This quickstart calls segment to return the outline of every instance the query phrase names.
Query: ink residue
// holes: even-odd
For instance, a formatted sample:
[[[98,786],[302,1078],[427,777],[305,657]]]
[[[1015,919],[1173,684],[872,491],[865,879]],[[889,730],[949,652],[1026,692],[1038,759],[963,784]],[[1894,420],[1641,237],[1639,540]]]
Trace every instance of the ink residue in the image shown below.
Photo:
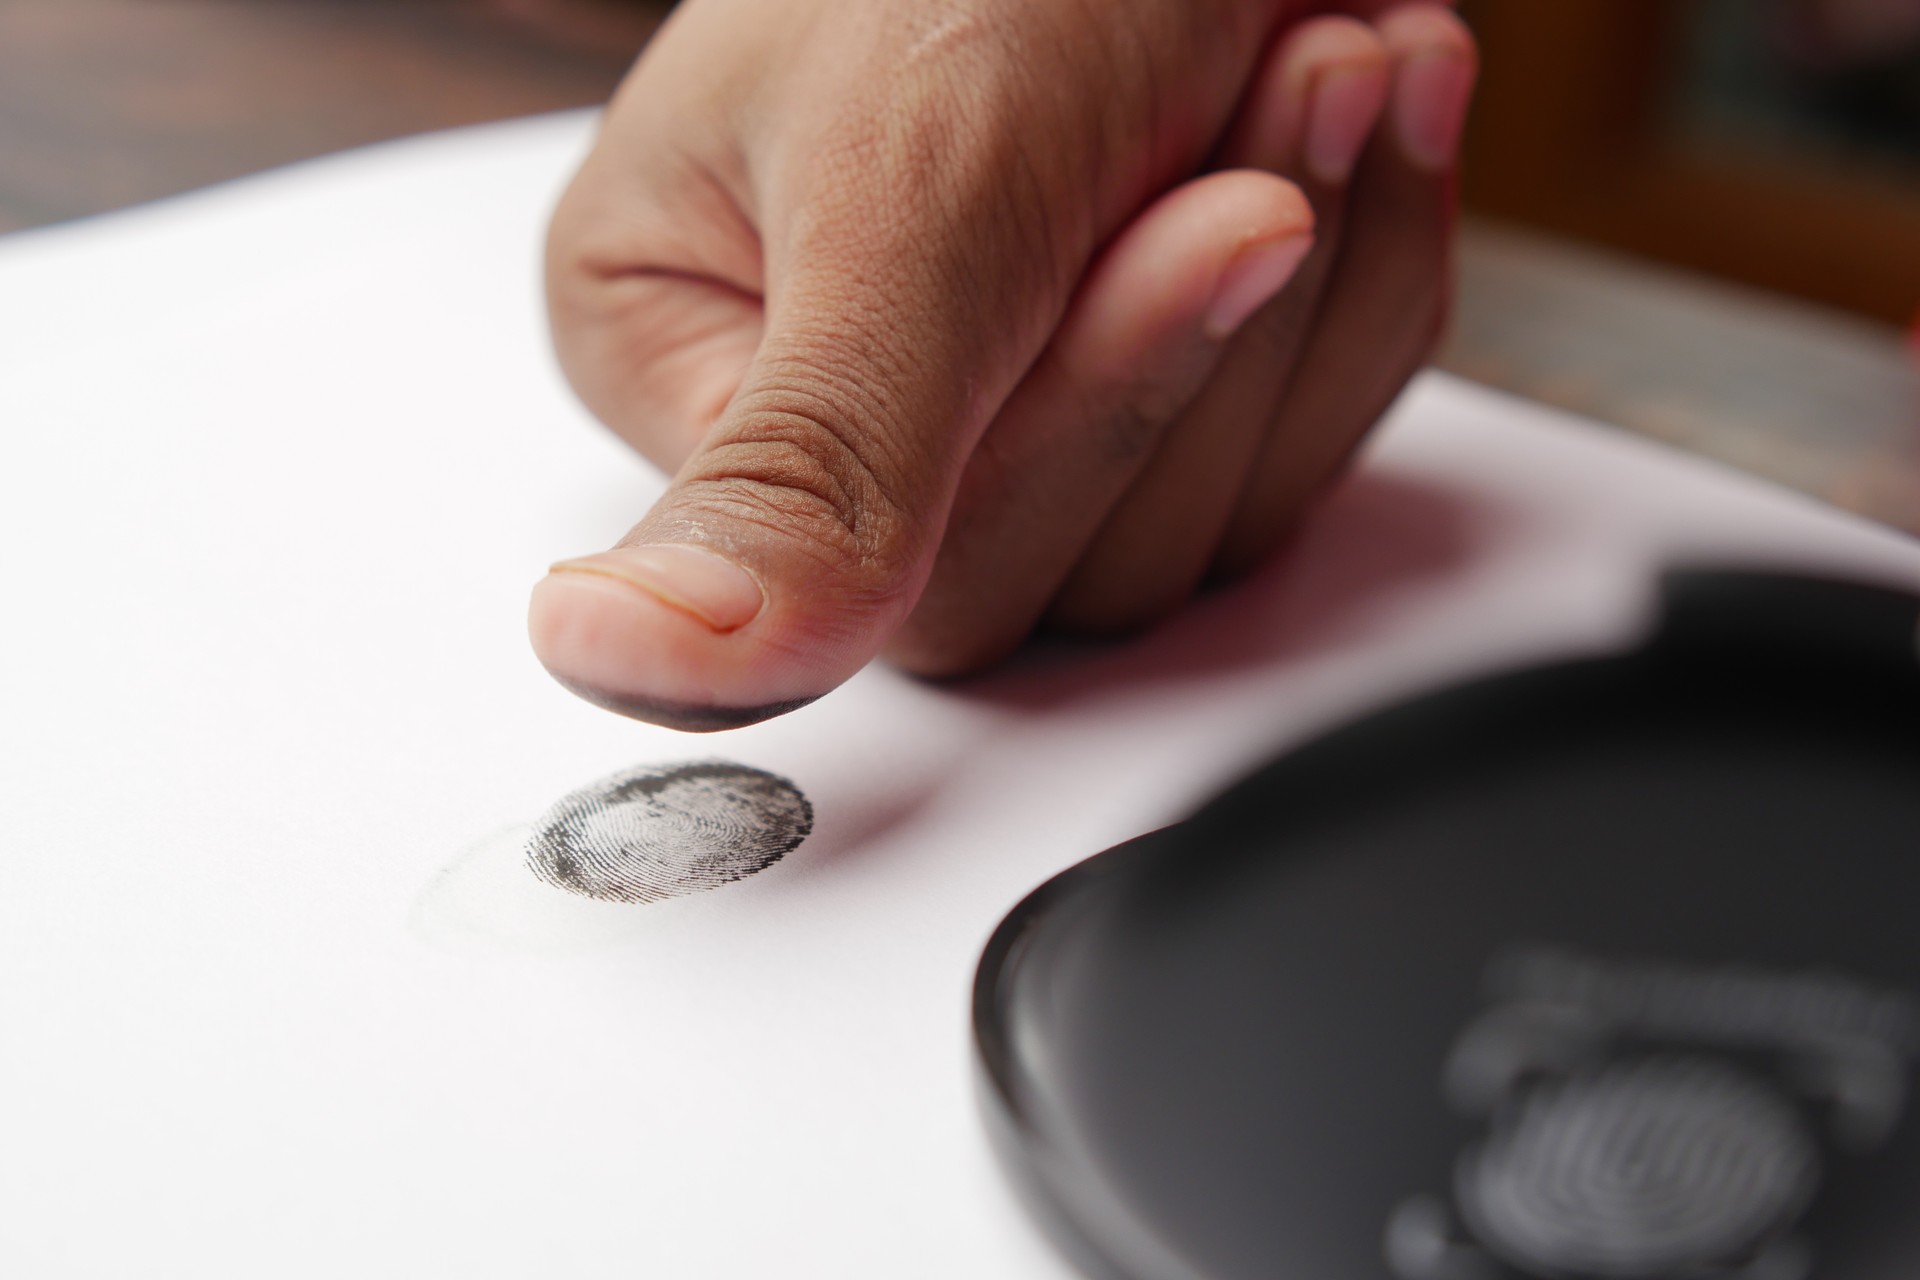
[[[644,904],[715,888],[761,872],[800,844],[813,828],[810,802],[792,782],[773,774],[734,763],[713,761],[665,766],[645,766],[617,773],[565,796],[538,821],[526,845],[526,863],[536,877],[549,885],[601,901]]]

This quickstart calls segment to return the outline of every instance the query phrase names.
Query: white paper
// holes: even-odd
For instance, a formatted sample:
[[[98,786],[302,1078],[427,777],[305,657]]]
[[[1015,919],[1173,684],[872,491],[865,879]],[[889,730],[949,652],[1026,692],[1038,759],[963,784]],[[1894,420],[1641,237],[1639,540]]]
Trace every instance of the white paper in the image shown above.
[[[592,1277],[1062,1280],[1066,1275],[1002,1189],[975,1117],[965,1020],[972,965],[989,931],[1025,891],[1076,860],[1180,815],[1273,750],[1386,701],[1473,671],[1622,643],[1639,627],[1652,571],[1667,562],[1790,563],[1920,587],[1920,553],[1904,538],[1728,472],[1435,375],[1420,382],[1289,560],[1130,646],[1042,653],[966,687],[925,686],[876,667],[813,707],[766,725],[701,739],[625,721],[575,701],[540,672],[522,635],[525,592],[551,558],[607,545],[644,511],[660,482],[573,406],[546,353],[536,278],[540,225],[591,125],[573,114],[390,144],[127,213],[0,240],[0,572],[6,591],[0,735],[0,1275],[27,1277]],[[701,896],[630,908],[576,900],[523,874],[513,836],[565,791],[628,766],[716,756],[784,773],[813,799],[815,835],[760,876]]]

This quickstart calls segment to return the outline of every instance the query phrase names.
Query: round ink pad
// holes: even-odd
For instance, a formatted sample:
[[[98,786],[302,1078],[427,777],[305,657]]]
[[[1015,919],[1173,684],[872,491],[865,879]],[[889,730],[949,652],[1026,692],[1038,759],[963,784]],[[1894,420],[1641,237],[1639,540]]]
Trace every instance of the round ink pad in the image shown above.
[[[1801,577],[1691,573],[1668,579],[1656,632],[1639,650],[1488,679],[1389,709],[1284,755],[1181,823],[1095,856],[1042,886],[1006,917],[984,953],[976,980],[974,1026],[986,1111],[997,1148],[1029,1205],[1089,1276],[1130,1280],[1882,1280],[1920,1276],[1920,1116],[1913,1115],[1920,1000],[1920,599],[1895,591]]]

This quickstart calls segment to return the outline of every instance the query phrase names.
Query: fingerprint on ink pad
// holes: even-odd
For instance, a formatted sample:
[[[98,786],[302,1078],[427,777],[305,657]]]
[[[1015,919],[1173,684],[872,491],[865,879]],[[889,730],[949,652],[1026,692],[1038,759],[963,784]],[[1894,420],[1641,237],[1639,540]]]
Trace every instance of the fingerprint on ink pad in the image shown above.
[[[634,768],[585,786],[560,799],[536,824],[526,848],[526,863],[541,882],[600,901],[646,904],[719,887],[762,872],[800,844],[812,830],[812,805],[793,783],[774,774],[730,762],[710,761]]]

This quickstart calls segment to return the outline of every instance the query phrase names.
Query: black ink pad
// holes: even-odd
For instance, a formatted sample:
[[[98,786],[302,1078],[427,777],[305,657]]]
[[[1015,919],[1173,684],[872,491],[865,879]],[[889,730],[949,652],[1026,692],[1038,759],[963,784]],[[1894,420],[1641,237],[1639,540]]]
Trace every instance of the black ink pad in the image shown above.
[[[771,773],[728,762],[712,761],[629,769],[568,794],[539,820],[527,845],[526,861],[535,876],[556,887],[599,900],[632,903],[654,902],[735,882],[764,870],[800,844],[813,828],[810,803],[792,782]]]
[[[1035,891],[998,928],[977,972],[974,1025],[986,1110],[998,1149],[1030,1205],[1089,1275],[1119,1280],[1883,1280],[1920,1275],[1920,1123],[1914,1093],[1920,1021],[1920,600],[1898,592],[1779,575],[1701,575],[1670,579],[1658,633],[1639,651],[1486,680],[1381,713],[1284,756],[1179,824],[1091,858]]]

